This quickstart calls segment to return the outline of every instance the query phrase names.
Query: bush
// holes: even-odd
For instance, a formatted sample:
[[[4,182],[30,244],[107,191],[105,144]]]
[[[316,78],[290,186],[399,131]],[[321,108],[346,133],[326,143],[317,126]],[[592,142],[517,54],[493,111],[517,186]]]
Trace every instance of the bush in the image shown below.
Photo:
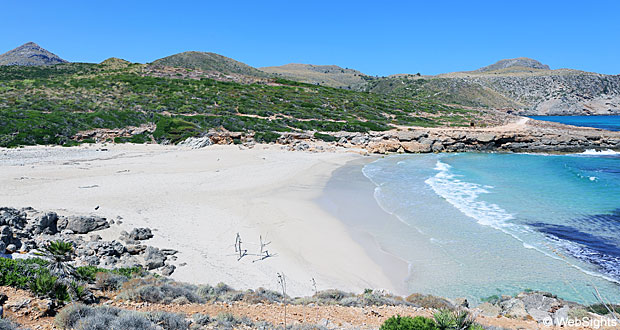
[[[453,310],[454,306],[449,302],[445,299],[431,295],[427,295],[416,293],[409,295],[405,300],[408,302],[420,307],[434,309],[446,309]]]
[[[317,132],[314,133],[314,138],[322,140],[326,142],[334,142],[338,140],[337,138],[331,135]]]
[[[95,276],[95,285],[99,288],[105,290],[116,290],[121,288],[122,284],[128,281],[128,278],[125,276],[109,272],[108,273],[104,272],[98,272]]]
[[[276,141],[281,135],[277,133],[269,131],[265,131],[267,132],[256,132],[254,136],[254,140],[257,142],[262,143],[271,143],[276,142]]]
[[[153,134],[153,137],[159,141],[167,140],[171,143],[175,143],[180,142],[190,137],[198,136],[201,133],[198,125],[178,118],[167,118],[167,117],[159,120],[156,125],[156,129]]]
[[[198,287],[188,284],[178,282],[174,282],[166,279],[160,279],[152,277],[147,278],[133,279],[123,284],[118,298],[140,302],[161,303],[168,304],[179,297],[183,297],[192,303],[201,303],[205,301],[197,293]]]
[[[353,294],[341,291],[340,290],[330,289],[331,290],[326,290],[317,292],[313,297],[320,301],[337,301],[342,299],[346,297],[350,297],[354,295]]]
[[[609,308],[613,311],[619,311],[620,309],[620,305],[615,305],[607,306],[603,304],[599,303],[597,304],[593,304],[587,307],[587,309],[597,314],[601,315],[605,315],[609,314]]]
[[[151,312],[146,315],[151,322],[160,326],[167,330],[187,329],[189,326],[189,322],[186,320],[184,315],[174,313],[170,313],[161,311]]]
[[[438,329],[434,321],[431,319],[420,316],[412,317],[407,316],[403,317],[396,315],[386,320],[380,328],[380,330],[436,330]]]
[[[113,270],[101,268],[94,266],[82,266],[77,268],[76,267],[76,272],[80,278],[85,281],[92,282],[96,280],[97,273],[110,273],[120,275],[125,277],[129,279],[133,277],[140,277],[144,276],[148,274],[145,270],[140,267],[128,267],[113,269]]]
[[[123,310],[118,308],[101,306],[97,307],[91,307],[81,304],[71,304],[62,309],[55,317],[55,323],[57,327],[64,329],[87,330],[130,329],[133,330],[154,330],[158,329],[175,330],[188,329],[189,323],[183,315],[164,312],[154,312],[142,313],[133,311]]]
[[[205,326],[212,322],[213,321],[210,316],[205,314],[196,313],[192,315],[192,319],[194,324],[199,324],[197,325]]]
[[[7,319],[0,319],[0,330],[27,330],[27,329],[22,327],[18,324]]]

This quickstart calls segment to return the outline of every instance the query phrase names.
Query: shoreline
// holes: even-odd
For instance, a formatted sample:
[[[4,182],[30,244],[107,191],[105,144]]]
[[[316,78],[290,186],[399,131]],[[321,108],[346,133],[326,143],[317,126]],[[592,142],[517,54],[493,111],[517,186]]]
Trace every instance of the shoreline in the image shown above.
[[[318,290],[332,288],[356,292],[369,288],[400,292],[382,268],[353,237],[341,221],[321,208],[315,201],[321,195],[334,170],[363,156],[349,152],[306,153],[285,151],[279,145],[258,145],[251,149],[234,146],[213,146],[202,149],[187,149],[174,146],[114,144],[66,148],[56,147],[32,147],[0,150],[0,184],[5,188],[0,194],[1,205],[19,208],[30,206],[42,211],[55,211],[60,214],[76,214],[104,216],[109,220],[122,219],[122,225],[117,222],[108,229],[94,232],[107,240],[117,240],[121,232],[137,227],[150,227],[156,237],[144,242],[152,246],[179,250],[172,279],[198,284],[224,282],[238,289],[278,288],[276,273],[286,273],[289,294],[302,296],[313,293],[313,279]],[[239,232],[249,253],[259,249],[259,236],[272,243],[266,248],[274,256],[258,262],[251,254],[238,261],[234,251],[235,233]]]
[[[362,168],[367,164],[377,159],[377,157],[364,158],[352,160],[334,171],[330,179],[326,184],[321,197],[317,199],[317,203],[324,209],[344,223],[355,241],[363,247],[365,251],[376,264],[380,265],[386,275],[394,284],[396,291],[392,293],[406,296],[410,294],[405,283],[410,275],[411,263],[389,252],[381,245],[373,234],[368,229],[364,228],[367,224],[372,223],[399,221],[396,217],[383,210],[374,197],[375,186],[362,172]]]

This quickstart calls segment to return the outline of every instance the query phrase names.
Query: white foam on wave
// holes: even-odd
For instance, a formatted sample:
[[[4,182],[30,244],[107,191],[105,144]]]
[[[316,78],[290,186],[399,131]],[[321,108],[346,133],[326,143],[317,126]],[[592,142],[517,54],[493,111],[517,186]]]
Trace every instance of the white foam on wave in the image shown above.
[[[533,232],[526,227],[509,222],[515,219],[514,216],[495,204],[485,202],[477,199],[482,194],[489,193],[485,186],[460,180],[456,175],[451,172],[451,166],[438,160],[435,169],[439,171],[436,175],[430,178],[425,181],[436,193],[468,217],[475,219],[477,223],[497,229],[511,236],[521,242],[526,249],[533,249],[547,256],[557,260],[561,260],[580,271],[589,275],[605,279],[612,282],[620,283],[615,279],[605,275],[585,269],[554,253],[542,248],[526,242],[517,234],[522,233]]]
[[[491,186],[485,186],[460,180],[451,171],[451,166],[438,160],[434,169],[439,171],[435,176],[431,177],[425,181],[433,190],[436,193],[468,217],[475,219],[479,224],[492,227],[497,229],[504,230],[510,227],[517,229],[515,225],[510,223],[514,216],[495,204],[485,202],[478,199],[481,194],[490,193]]]
[[[598,156],[615,155],[620,155],[620,153],[610,149],[602,150],[588,149],[581,153],[579,154],[582,155],[594,155]]]

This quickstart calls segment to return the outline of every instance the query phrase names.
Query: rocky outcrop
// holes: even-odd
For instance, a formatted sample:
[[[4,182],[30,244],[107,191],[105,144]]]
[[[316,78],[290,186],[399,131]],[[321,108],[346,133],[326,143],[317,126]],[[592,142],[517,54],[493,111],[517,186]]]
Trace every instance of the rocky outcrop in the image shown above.
[[[495,301],[482,303],[475,309],[481,314],[488,317],[497,317],[501,315],[512,318],[523,319],[532,319],[540,323],[547,325],[555,324],[559,325],[568,320],[571,310],[583,310],[583,306],[579,304],[561,299],[551,293],[534,291],[535,292],[524,292],[514,296],[506,296],[498,297]]]
[[[324,132],[336,141],[328,142],[314,137],[314,132],[283,132],[275,142],[288,147],[292,151],[310,151],[315,152],[332,150],[338,147],[362,149],[375,154],[398,153],[463,152],[550,152],[569,153],[582,152],[589,149],[602,150],[608,149],[620,150],[620,132],[616,132],[590,128],[577,127],[555,123],[539,121],[509,115],[512,119],[504,126],[492,128],[413,128],[380,132]],[[250,148],[256,144],[253,133],[220,131],[210,131],[204,138],[208,142],[204,145],[217,144],[237,144]],[[182,145],[192,145],[191,141]]]
[[[61,240],[70,242],[74,245],[75,259],[75,265],[90,265],[105,268],[132,267],[138,266],[150,270],[155,270],[165,275],[170,275],[177,268],[169,262],[176,258],[177,251],[169,249],[161,249],[154,247],[134,243],[147,240],[154,236],[150,228],[135,228],[121,236],[120,240],[104,241],[98,234],[92,234],[85,240],[85,234],[110,227],[111,222],[102,217],[73,215],[61,216],[54,212],[40,212],[31,208],[24,208],[20,209],[0,207],[0,253],[18,253],[27,255],[40,249],[52,241]]]
[[[572,129],[562,125],[547,127],[546,123],[542,129],[532,126],[524,130],[510,131],[495,131],[440,129],[416,129],[409,131],[399,131],[375,133],[340,133],[338,145],[345,147],[357,147],[365,149],[370,153],[413,153],[487,151],[512,152],[582,152],[588,149],[620,149],[620,132],[613,132],[591,129]]]
[[[68,217],[64,217],[59,221],[57,223],[57,228],[62,231],[67,230],[77,234],[83,234],[102,229],[109,228],[109,222],[104,218],[92,216],[70,216]]]
[[[473,76],[469,78],[460,78],[480,85],[493,90],[521,105],[513,109],[515,113],[522,115],[609,115],[620,114],[620,76],[615,76],[581,72],[577,71],[571,72],[557,73],[550,71],[549,75],[513,76],[508,75],[502,76]]]

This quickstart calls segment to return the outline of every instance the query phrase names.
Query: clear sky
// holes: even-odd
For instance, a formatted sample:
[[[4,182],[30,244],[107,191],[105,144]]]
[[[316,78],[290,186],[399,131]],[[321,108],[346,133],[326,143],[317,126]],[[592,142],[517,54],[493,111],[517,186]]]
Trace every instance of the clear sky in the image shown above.
[[[0,54],[32,40],[68,61],[99,62],[109,57],[118,57],[142,63],[183,51],[191,50],[216,52],[257,67],[290,63],[333,64],[356,69],[371,75],[386,75],[398,73],[412,73],[433,74],[476,69],[504,58],[530,57],[556,68],[571,68],[610,74],[620,74],[620,1],[548,1],[544,0],[530,1],[440,1],[336,1],[268,1],[264,0],[242,1],[139,1],[91,0],[69,1],[3,0],[0,9]]]

